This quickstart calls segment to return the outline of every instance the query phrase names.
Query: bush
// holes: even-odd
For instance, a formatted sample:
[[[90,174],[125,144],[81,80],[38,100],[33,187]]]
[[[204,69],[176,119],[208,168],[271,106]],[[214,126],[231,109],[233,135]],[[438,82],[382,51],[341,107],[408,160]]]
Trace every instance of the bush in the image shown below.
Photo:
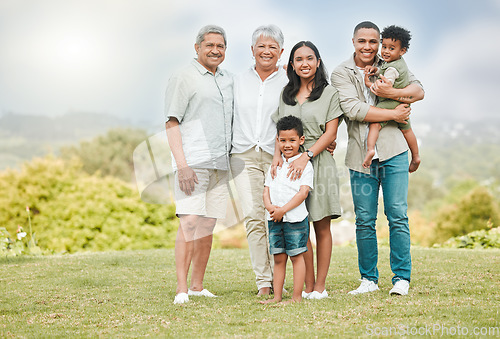
[[[33,232],[36,236],[38,246],[57,252],[65,252],[140,249],[173,247],[178,221],[175,217],[175,209],[173,205],[157,205],[147,204],[141,201],[136,189],[118,179],[110,177],[103,178],[86,174],[81,169],[82,165],[76,161],[65,162],[61,159],[50,156],[45,158],[39,158],[25,164],[21,171],[9,170],[0,173],[0,226],[4,226],[13,235],[18,225],[27,226],[26,206],[31,207]]]
[[[479,186],[475,188],[456,202],[442,207],[438,212],[435,220],[436,224],[435,233],[436,231],[434,242],[439,243],[445,241],[451,237],[467,234],[475,230],[488,229],[490,224],[500,225],[500,215],[498,209],[498,203],[489,191],[484,187]]]
[[[492,248],[500,248],[500,227],[499,227],[488,230],[481,230],[472,232],[466,235],[451,238],[442,245],[442,247],[464,248],[473,249],[481,248],[485,249]]]

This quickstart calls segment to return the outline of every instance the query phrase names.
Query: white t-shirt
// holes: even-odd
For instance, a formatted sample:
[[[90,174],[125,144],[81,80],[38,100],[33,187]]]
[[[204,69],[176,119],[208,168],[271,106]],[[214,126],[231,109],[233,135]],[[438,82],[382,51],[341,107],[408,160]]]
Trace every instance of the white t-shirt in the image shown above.
[[[286,177],[289,170],[289,163],[300,157],[302,153],[301,153],[287,160],[282,156],[284,161],[282,167],[277,169],[277,175],[273,180],[270,173],[271,168],[269,168],[265,181],[265,186],[269,186],[271,204],[281,207],[290,201],[300,189],[300,186],[306,185],[313,189],[313,181],[314,175],[312,163],[308,162],[300,178],[293,181]],[[299,222],[303,220],[307,217],[308,213],[304,200],[300,205],[284,214],[283,219],[284,222]],[[268,220],[272,220],[267,210],[266,211],[266,216]]]
[[[287,84],[288,80],[285,70],[280,66],[278,70],[262,81],[254,66],[237,75],[234,79],[234,114],[232,148],[231,153],[242,153],[247,151],[253,147],[258,151],[262,149],[273,156],[276,134],[276,125],[271,119],[271,114],[275,112],[278,106],[282,89]]]

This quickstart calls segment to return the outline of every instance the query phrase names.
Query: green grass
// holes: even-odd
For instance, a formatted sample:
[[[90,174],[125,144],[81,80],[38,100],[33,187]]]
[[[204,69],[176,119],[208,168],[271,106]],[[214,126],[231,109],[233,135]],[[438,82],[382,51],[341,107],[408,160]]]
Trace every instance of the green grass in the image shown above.
[[[173,250],[158,250],[96,253],[31,258],[23,257],[0,259],[0,337],[134,337],[141,336],[164,337],[304,337],[361,336],[402,326],[410,330],[434,330],[437,325],[450,331],[466,328],[470,335],[475,327],[496,328],[498,337],[500,294],[500,250],[413,249],[413,279],[409,297],[392,297],[388,295],[391,275],[387,248],[380,248],[380,291],[366,295],[352,296],[346,293],[358,285],[357,254],[355,248],[337,248],[333,249],[331,269],[327,281],[327,288],[331,297],[326,300],[310,301],[282,306],[264,306],[259,304],[247,249],[213,250],[205,280],[205,287],[217,294],[218,298],[191,298],[190,304],[172,305],[176,285]],[[289,270],[285,288],[292,290],[291,270]],[[392,329],[394,337],[400,336]]]

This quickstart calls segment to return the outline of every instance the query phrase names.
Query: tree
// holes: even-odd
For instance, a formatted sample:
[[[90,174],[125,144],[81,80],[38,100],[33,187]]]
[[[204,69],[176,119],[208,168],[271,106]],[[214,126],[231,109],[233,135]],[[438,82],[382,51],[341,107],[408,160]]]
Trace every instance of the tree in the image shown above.
[[[127,182],[134,182],[133,161],[132,155],[135,147],[147,138],[147,134],[144,130],[136,129],[111,129],[104,135],[99,136],[89,141],[83,141],[77,146],[63,147],[61,150],[61,156],[67,160],[76,157],[80,159],[83,166],[83,170],[91,175],[98,174],[101,176],[112,176]]]

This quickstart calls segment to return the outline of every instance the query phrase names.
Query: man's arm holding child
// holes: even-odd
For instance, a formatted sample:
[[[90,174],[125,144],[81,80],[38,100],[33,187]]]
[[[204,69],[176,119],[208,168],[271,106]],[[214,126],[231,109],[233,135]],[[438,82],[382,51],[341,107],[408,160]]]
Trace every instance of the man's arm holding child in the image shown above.
[[[399,89],[392,87],[392,83],[384,76],[380,74],[380,79],[376,81],[370,89],[376,96],[392,99],[403,103],[410,104],[423,99],[425,94],[425,93],[421,84],[410,71],[410,83],[407,87]]]

